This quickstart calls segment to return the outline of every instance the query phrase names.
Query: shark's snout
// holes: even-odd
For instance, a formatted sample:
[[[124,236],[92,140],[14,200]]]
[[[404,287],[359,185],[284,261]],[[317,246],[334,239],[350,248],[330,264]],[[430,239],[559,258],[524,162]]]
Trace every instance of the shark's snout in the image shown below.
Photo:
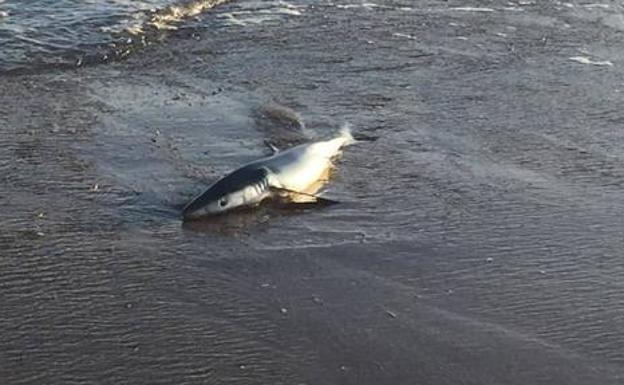
[[[256,204],[265,196],[267,185],[264,181],[267,174],[267,170],[263,168],[259,168],[248,166],[240,169],[219,180],[212,185],[203,193],[192,200],[183,210],[183,216],[185,220],[197,219],[201,217],[220,214],[242,206]]]

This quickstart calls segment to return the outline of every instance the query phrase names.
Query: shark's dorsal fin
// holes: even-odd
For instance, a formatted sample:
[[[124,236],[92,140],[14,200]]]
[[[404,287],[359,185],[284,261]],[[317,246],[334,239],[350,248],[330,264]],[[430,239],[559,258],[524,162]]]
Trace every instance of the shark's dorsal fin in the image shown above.
[[[275,144],[274,144],[268,140],[265,139],[264,142],[267,147],[272,151],[272,154],[275,154],[279,152],[279,150]]]
[[[318,203],[326,205],[331,205],[340,203],[338,201],[322,197],[317,195],[305,193],[292,190],[286,188],[278,187],[271,186],[270,188],[273,192],[277,193],[280,197],[285,198],[292,203]]]

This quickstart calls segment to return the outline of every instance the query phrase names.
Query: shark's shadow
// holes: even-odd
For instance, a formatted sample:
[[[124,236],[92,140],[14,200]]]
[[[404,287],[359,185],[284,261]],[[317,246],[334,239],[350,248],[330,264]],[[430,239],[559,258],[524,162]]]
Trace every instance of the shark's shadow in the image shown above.
[[[257,128],[263,135],[266,143],[281,149],[290,147],[310,141],[312,139],[307,137],[305,125],[303,120],[299,114],[290,108],[274,103],[268,103],[258,106],[253,110],[251,115]]]

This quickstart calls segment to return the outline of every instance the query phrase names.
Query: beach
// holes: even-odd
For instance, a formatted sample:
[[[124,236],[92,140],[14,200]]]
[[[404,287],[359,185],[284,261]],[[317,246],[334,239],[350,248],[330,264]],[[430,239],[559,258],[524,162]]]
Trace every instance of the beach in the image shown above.
[[[424,1],[344,2],[299,0],[287,2],[230,2],[179,21],[150,44],[132,46],[131,54],[113,59],[26,67],[0,74],[0,327],[0,383],[16,384],[617,384],[624,382],[624,263],[622,259],[624,219],[623,51],[624,9],[615,3],[556,2]],[[341,203],[327,207],[277,208],[268,204],[249,211],[192,223],[182,222],[181,208],[214,181],[242,164],[269,154],[265,140],[283,147],[333,136],[345,122],[364,140],[345,149],[324,195]]]

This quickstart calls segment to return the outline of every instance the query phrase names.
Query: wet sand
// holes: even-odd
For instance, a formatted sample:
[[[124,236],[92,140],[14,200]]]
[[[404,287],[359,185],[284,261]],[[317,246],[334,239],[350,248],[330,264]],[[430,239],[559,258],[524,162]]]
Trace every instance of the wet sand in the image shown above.
[[[8,384],[72,383],[127,384],[619,384],[624,380],[624,307],[623,219],[621,34],[615,9],[549,4],[470,9],[464,5],[430,1],[420,5],[388,2],[379,7],[300,2],[300,13],[265,22],[226,24],[244,5],[229,4],[170,36],[166,44],[149,47],[123,63],[0,78],[0,212],[2,228],[0,235],[0,377]],[[215,221],[183,225],[178,209],[219,175],[266,153],[264,139],[287,144],[329,135],[347,120],[359,134],[379,138],[347,148],[327,195],[343,202],[338,206],[284,210],[269,206]],[[569,58],[579,56],[613,64],[598,65]]]

